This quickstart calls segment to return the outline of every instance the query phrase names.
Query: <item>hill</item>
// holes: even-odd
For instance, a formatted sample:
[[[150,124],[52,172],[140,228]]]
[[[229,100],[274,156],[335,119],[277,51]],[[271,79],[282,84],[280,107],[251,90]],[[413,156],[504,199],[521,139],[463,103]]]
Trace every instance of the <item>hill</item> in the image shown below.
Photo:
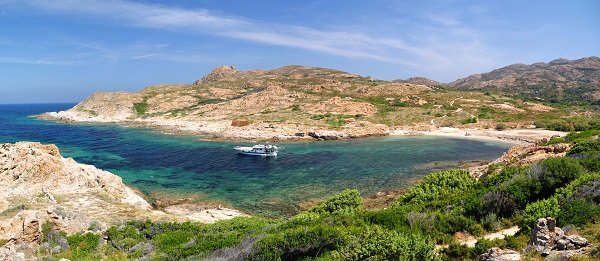
[[[535,98],[551,102],[576,101],[582,101],[594,104],[600,104],[600,57],[593,56],[575,60],[559,59],[546,63],[542,62],[529,65],[521,64],[513,64],[487,73],[477,74],[451,82],[448,86],[463,90],[477,90],[498,91],[504,94],[513,96]]]
[[[501,95],[488,95],[478,92],[433,87],[431,81],[415,79],[410,82],[386,81],[330,69],[299,66],[287,66],[270,70],[239,70],[232,66],[220,66],[192,84],[170,84],[151,86],[139,92],[96,93],[67,111],[47,113],[40,117],[47,119],[56,119],[67,122],[121,122],[134,125],[159,127],[169,132],[201,135],[208,138],[242,140],[337,139],[387,135],[398,130],[427,131],[442,127],[477,128],[493,128],[499,124],[509,127],[530,127],[536,119],[567,117],[566,111]]]

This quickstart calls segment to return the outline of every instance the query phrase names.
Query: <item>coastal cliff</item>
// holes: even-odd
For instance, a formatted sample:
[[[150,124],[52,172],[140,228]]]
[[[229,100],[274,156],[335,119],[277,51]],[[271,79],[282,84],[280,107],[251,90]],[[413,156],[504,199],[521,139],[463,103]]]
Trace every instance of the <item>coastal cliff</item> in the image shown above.
[[[223,208],[205,208],[189,205],[177,205],[168,207],[161,211],[153,208],[139,193],[124,185],[121,178],[109,172],[98,169],[93,166],[78,163],[72,159],[62,157],[57,146],[30,142],[19,142],[14,144],[0,144],[0,241],[9,244],[26,243],[37,243],[41,241],[44,224],[50,224],[55,230],[69,234],[87,230],[94,224],[100,228],[104,228],[130,220],[181,221],[191,220],[209,223],[241,215],[239,211]]]
[[[449,89],[427,81],[386,81],[330,69],[299,66],[287,66],[270,70],[239,70],[232,66],[221,66],[191,84],[166,84],[147,87],[140,92],[95,93],[69,110],[42,114],[40,118],[72,123],[81,122],[119,123],[129,126],[145,126],[158,128],[166,132],[199,135],[209,139],[250,140],[304,140],[308,139],[327,140],[379,136],[408,132],[432,131],[442,127],[452,127],[460,129],[531,128],[536,120],[555,119],[572,116],[573,111],[500,95],[491,95],[480,92]]]

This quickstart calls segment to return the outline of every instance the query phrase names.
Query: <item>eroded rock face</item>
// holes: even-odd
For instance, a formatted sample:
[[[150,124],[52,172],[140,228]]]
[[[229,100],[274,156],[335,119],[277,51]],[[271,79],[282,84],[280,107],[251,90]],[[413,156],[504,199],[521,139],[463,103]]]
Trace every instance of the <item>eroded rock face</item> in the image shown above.
[[[565,156],[570,146],[569,144],[560,143],[546,146],[542,146],[534,144],[519,146],[512,147],[499,158],[493,162],[495,163],[515,163],[521,165],[530,164],[547,158],[560,157]]]
[[[183,221],[190,220],[212,222],[242,215],[239,211],[229,209],[188,207],[186,213],[170,214],[154,209],[136,192],[124,185],[121,178],[113,174],[96,168],[90,165],[79,164],[70,158],[63,158],[56,146],[30,142],[20,142],[13,144],[0,144],[0,211],[4,213],[0,218],[0,239],[19,245],[41,243],[43,224],[50,223],[54,229],[69,234],[87,230],[93,222],[97,222],[103,228],[133,219],[150,219],[156,221]],[[0,253],[0,261],[3,253],[14,253],[12,249],[4,248]]]
[[[532,235],[528,247],[529,250],[533,250],[539,252],[542,256],[555,255],[569,257],[585,253],[585,252],[590,244],[588,240],[580,236],[572,235],[567,236],[560,227],[556,227],[556,220],[549,218],[542,218],[537,220],[537,222],[533,230]]]
[[[490,249],[486,252],[480,256],[480,260],[483,261],[517,261],[522,260],[522,259],[521,255],[517,252],[513,250],[507,249],[506,250],[495,247]]]
[[[62,158],[56,145],[46,145],[30,142],[21,142],[14,144],[0,144],[0,196],[6,199],[13,198],[28,198],[40,196],[50,197],[54,194],[89,192],[105,193],[114,200],[144,209],[152,208],[145,200],[123,184],[121,178],[111,173],[100,170],[90,165],[79,164],[70,158]]]

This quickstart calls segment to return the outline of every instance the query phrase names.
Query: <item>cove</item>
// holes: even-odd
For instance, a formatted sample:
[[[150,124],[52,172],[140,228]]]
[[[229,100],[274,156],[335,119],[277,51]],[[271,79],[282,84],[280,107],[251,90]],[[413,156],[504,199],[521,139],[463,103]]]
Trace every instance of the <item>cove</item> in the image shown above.
[[[280,155],[276,158],[266,158],[238,155],[232,148],[237,145],[253,143],[204,141],[197,137],[167,135],[150,129],[128,128],[111,124],[67,124],[38,120],[30,116],[49,111],[69,109],[74,104],[24,104],[20,105],[0,105],[0,143],[23,141],[36,141],[56,144],[64,156],[73,158],[81,163],[91,164],[122,177],[125,183],[146,193],[196,193],[202,195],[203,200],[219,202],[256,215],[273,216],[289,215],[298,211],[298,204],[313,199],[328,196],[347,188],[358,188],[365,197],[384,190],[406,187],[432,170],[459,166],[458,161],[481,160],[490,160],[498,157],[512,145],[498,142],[421,136],[415,137],[386,137],[341,141],[291,143],[276,143],[280,148]]]

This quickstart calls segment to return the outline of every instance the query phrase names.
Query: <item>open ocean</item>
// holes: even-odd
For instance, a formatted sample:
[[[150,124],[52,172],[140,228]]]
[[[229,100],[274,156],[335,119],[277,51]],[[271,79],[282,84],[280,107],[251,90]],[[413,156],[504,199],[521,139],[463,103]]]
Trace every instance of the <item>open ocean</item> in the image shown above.
[[[232,148],[245,143],[204,141],[197,137],[167,135],[155,130],[123,127],[115,124],[67,124],[38,120],[30,116],[45,112],[68,109],[75,104],[24,104],[20,105],[0,105],[0,143],[23,141],[34,141],[57,144],[63,156],[73,158],[81,163],[91,164],[122,177],[125,183],[146,193],[158,192],[177,195],[198,194],[206,201],[219,202],[253,214],[272,216],[290,215],[296,212],[299,203],[316,198],[328,196],[347,188],[358,188],[365,197],[380,191],[405,187],[432,170],[458,166],[458,160],[492,160],[500,155],[512,145],[506,143],[437,137],[386,137],[344,141],[277,143],[281,151],[277,158],[266,158],[238,155]]]

